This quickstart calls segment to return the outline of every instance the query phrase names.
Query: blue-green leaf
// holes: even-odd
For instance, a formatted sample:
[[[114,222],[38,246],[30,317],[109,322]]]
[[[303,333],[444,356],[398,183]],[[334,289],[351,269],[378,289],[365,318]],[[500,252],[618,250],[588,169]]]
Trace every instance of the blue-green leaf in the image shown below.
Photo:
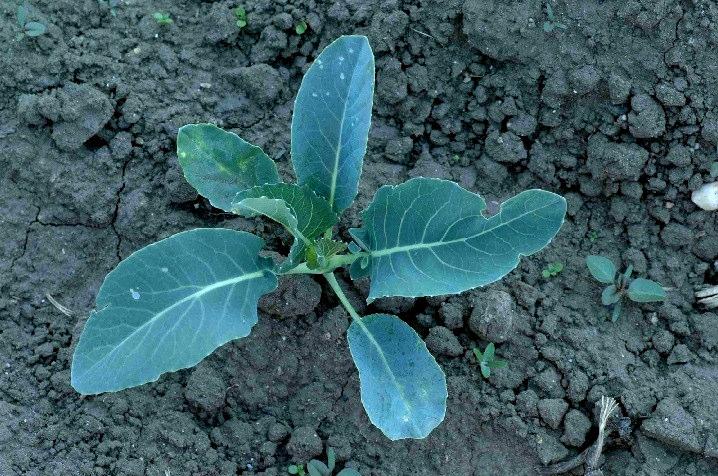
[[[516,267],[521,256],[531,255],[546,246],[561,228],[566,210],[566,202],[561,196],[541,190],[525,191],[504,202],[499,212],[488,218],[484,216],[485,204],[483,199],[451,182],[437,179],[415,178],[397,186],[384,186],[377,193],[373,201],[364,213],[362,229],[353,231],[352,236],[360,238],[369,251],[371,272],[370,300],[385,296],[415,297],[457,293],[498,280]]]
[[[637,278],[630,283],[628,290],[628,295],[631,300],[635,302],[655,302],[664,301],[667,296],[665,291],[661,285],[651,280],[641,278]]]
[[[374,59],[367,38],[363,36],[342,36],[326,47],[316,59],[304,76],[295,103],[291,131],[291,156],[299,184],[306,184],[327,200],[335,212],[341,212],[351,204],[357,193],[370,125],[374,85]]]
[[[46,33],[47,27],[42,23],[34,21],[26,22],[24,26],[25,34],[29,37],[37,37],[42,35]]]
[[[212,205],[225,211],[230,211],[233,200],[237,193],[258,185],[276,183],[280,181],[275,164],[260,148],[245,141],[235,134],[221,129],[213,124],[188,124],[179,129],[177,140],[177,155],[186,179],[200,194],[208,199]]]
[[[218,347],[234,339],[247,336],[257,320],[257,300],[277,287],[277,278],[271,271],[271,260],[257,256],[264,243],[261,239],[248,233],[223,229],[196,229],[177,234],[141,249],[124,260],[105,278],[96,301],[96,307],[86,324],[74,354],[71,372],[72,385],[81,394],[92,394],[119,390],[153,381],[163,373],[193,366]]]
[[[591,255],[586,258],[586,263],[589,270],[593,277],[600,282],[606,284],[613,284],[617,270],[615,264],[609,259],[605,257],[596,255]]]
[[[621,294],[617,292],[617,287],[612,284],[603,289],[601,297],[602,304],[607,306],[613,304],[617,303],[621,298]]]
[[[428,351],[423,341],[411,327],[395,316],[384,314],[374,314],[354,321],[348,329],[348,339],[351,353],[359,372],[362,402],[371,421],[391,440],[407,438],[424,438],[444,419],[446,406],[447,388],[444,373]]]
[[[337,221],[337,217],[327,202],[322,198],[318,196],[308,187],[282,183],[258,186],[238,193],[235,197],[231,208],[232,212],[249,216],[255,216],[261,214],[278,222],[284,226],[298,239],[308,244],[334,225]]]

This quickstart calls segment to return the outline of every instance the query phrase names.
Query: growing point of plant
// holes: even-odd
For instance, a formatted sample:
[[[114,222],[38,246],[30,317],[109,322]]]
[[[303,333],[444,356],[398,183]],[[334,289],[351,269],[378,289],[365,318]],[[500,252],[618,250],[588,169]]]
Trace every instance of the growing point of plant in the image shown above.
[[[351,278],[370,277],[369,301],[384,296],[419,297],[458,293],[497,281],[518,266],[520,257],[538,252],[550,242],[563,224],[567,204],[561,196],[541,190],[527,190],[505,201],[498,213],[487,217],[485,199],[449,181],[419,177],[401,184],[381,187],[362,216],[363,226],[349,231],[354,241],[347,244],[332,238],[333,226],[356,197],[370,125],[374,85],[374,57],[365,36],[343,36],[326,47],[305,74],[295,104],[291,128],[291,157],[298,183],[282,183],[273,160],[259,148],[211,124],[192,124],[180,128],[177,140],[178,159],[188,182],[216,208],[246,216],[262,215],[283,225],[294,238],[288,257],[280,264],[259,255],[265,243],[258,237],[242,231],[202,228],[179,233],[132,253],[107,275],[74,353],[71,374],[72,386],[83,395],[115,391],[157,380],[163,373],[191,367],[224,343],[248,335],[258,318],[256,306],[260,297],[275,290],[279,278],[294,274],[322,274],[352,318],[347,334],[350,351],[359,373],[361,401],[371,421],[390,439],[425,438],[445,417],[447,393],[445,375],[418,334],[397,316],[386,314],[359,315],[344,294],[333,271],[348,266]]]

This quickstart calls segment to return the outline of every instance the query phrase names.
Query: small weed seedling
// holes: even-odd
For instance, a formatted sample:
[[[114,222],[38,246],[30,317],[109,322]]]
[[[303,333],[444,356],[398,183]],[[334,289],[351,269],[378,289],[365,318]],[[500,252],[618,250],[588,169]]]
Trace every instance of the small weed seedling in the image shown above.
[[[547,33],[553,32],[556,28],[565,29],[568,27],[564,24],[556,21],[555,15],[553,9],[551,5],[551,0],[547,0],[545,5],[546,9],[546,13],[548,20],[543,22],[543,30]]]
[[[235,17],[235,24],[240,30],[247,26],[247,17],[246,10],[242,6],[238,6],[232,10]]]
[[[481,373],[484,378],[489,378],[491,374],[491,369],[505,368],[509,363],[505,360],[495,358],[495,347],[494,343],[488,343],[483,353],[476,347],[472,349],[475,356],[480,366]]]
[[[178,233],[133,253],[106,276],[75,351],[71,371],[72,386],[82,394],[116,391],[157,380],[164,373],[193,366],[221,345],[249,334],[257,319],[258,298],[277,289],[278,279],[299,273],[323,276],[353,320],[347,331],[350,351],[359,372],[361,400],[372,423],[391,439],[424,438],[445,418],[447,391],[445,375],[419,335],[400,318],[387,314],[358,315],[333,272],[348,266],[350,278],[370,277],[369,301],[386,296],[416,297],[455,294],[499,280],[517,266],[521,257],[537,253],[553,239],[563,223],[567,203],[561,196],[542,190],[527,190],[503,202],[499,213],[486,218],[484,199],[451,181],[418,177],[401,184],[381,186],[363,214],[362,228],[350,229],[351,244],[336,240],[332,233],[341,213],[351,205],[357,194],[370,125],[374,85],[374,58],[366,36],[343,36],[326,47],[304,75],[294,107],[291,129],[291,158],[298,183],[281,183],[274,161],[259,148],[211,124],[189,124],[179,130],[177,140],[178,159],[187,181],[217,209],[250,217],[262,215],[282,224],[294,238],[288,257],[278,264],[260,253],[265,242],[251,233],[218,228],[202,228]]]
[[[17,23],[23,32],[17,37],[22,38],[22,34],[28,37],[37,37],[46,34],[47,28],[43,23],[36,21],[28,21],[28,17],[30,14],[30,8],[26,1],[18,6],[16,14]]]
[[[297,35],[302,35],[306,32],[308,28],[308,23],[307,25],[306,21],[302,20],[295,25],[295,31]]]
[[[548,264],[546,268],[542,270],[542,276],[547,279],[551,277],[555,277],[563,271],[564,267],[563,262],[553,262]]]
[[[153,18],[156,22],[157,24],[162,26],[164,25],[168,25],[174,23],[174,22],[169,13],[163,12],[158,12],[160,11],[153,13]]]
[[[632,301],[640,303],[665,301],[666,293],[660,284],[648,279],[642,278],[632,279],[633,266],[629,265],[624,273],[618,273],[616,267],[612,261],[605,257],[592,255],[585,258],[588,268],[593,277],[600,282],[609,285],[603,290],[601,298],[603,304],[611,308],[612,321],[615,322],[621,315],[623,299],[625,295]]]
[[[592,230],[588,232],[588,237],[590,242],[593,243],[597,241],[598,237],[598,233],[596,230]]]
[[[318,460],[312,460],[306,465],[306,472],[303,464],[291,465],[287,468],[287,472],[291,475],[304,476],[307,474],[310,476],[332,476],[334,473],[336,459],[334,450],[331,447],[327,449],[327,462],[326,464]],[[362,476],[355,470],[350,468],[346,468],[339,472],[336,476]]]

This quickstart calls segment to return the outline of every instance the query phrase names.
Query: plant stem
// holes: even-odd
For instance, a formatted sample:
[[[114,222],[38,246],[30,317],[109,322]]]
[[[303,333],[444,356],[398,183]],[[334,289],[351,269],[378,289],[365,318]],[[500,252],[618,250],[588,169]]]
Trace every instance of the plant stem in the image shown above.
[[[344,307],[355,321],[360,321],[361,317],[354,308],[341,288],[333,272],[323,273],[323,275],[326,279]]]
[[[352,254],[336,255],[328,258],[327,266],[322,268],[312,269],[309,268],[306,262],[300,264],[291,269],[279,274],[281,275],[302,274],[325,274],[331,272],[336,268],[349,265],[359,258],[368,255],[365,251]]]

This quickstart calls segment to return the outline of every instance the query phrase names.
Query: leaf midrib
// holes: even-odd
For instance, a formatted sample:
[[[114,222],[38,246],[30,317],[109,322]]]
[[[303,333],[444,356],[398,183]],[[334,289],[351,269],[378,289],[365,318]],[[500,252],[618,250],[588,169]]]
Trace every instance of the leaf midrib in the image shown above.
[[[358,59],[352,70],[351,76],[348,82],[347,92],[343,106],[339,126],[339,134],[337,147],[335,151],[334,164],[331,181],[329,203],[332,209],[336,209],[334,202],[335,197],[339,166],[339,162],[342,149],[344,129],[344,123],[346,116],[347,105],[350,103],[349,93],[357,73],[357,66],[361,63]],[[357,58],[361,57],[358,53]]]
[[[233,285],[241,282],[259,278],[265,275],[265,270],[261,270],[250,273],[237,276],[224,280],[220,281],[205,287],[200,290],[188,295],[169,306],[156,313],[149,319],[143,323],[125,337],[106,354],[85,370],[81,375],[84,375],[93,370],[98,365],[105,362],[105,360],[123,346],[126,342],[140,331],[176,307],[188,301],[196,299],[210,292],[223,287]]]
[[[419,243],[370,251],[371,257],[379,257],[402,252],[406,252],[418,249],[424,249],[447,245],[470,240],[479,237],[531,214],[553,205],[559,201],[554,199],[554,201],[535,209],[523,213],[509,220],[501,222],[496,225],[471,236],[445,241],[439,241],[427,243]]]
[[[398,391],[400,398],[409,412],[413,411],[413,407],[405,395],[404,388],[397,379],[387,360],[382,348],[369,329],[361,319],[356,319],[354,320],[367,337],[371,344],[376,348],[377,352],[380,357],[383,364],[391,378],[392,382]],[[409,422],[404,422],[410,424],[417,434],[422,434],[421,430],[417,427],[414,421],[410,418]]]

